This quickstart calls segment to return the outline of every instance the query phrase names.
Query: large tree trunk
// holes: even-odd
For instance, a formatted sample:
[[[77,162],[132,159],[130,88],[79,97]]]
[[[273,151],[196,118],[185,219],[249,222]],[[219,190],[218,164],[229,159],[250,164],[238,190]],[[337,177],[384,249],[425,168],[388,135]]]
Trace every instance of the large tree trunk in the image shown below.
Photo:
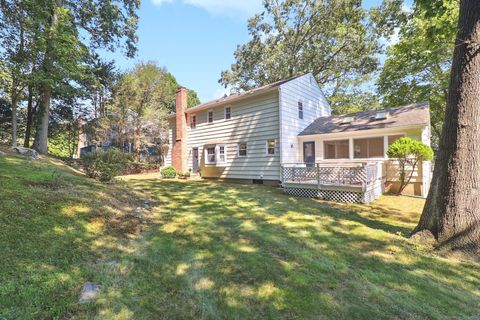
[[[141,131],[141,125],[138,120],[135,125],[133,137],[134,147],[135,159],[136,161],[140,161],[140,153],[141,143],[140,139]]]
[[[30,146],[31,131],[33,120],[33,115],[34,111],[33,104],[33,90],[31,86],[29,86],[28,90],[29,92],[27,106],[27,112],[26,127],[24,143],[24,147],[29,148]]]
[[[12,108],[12,145],[14,148],[17,147],[17,131],[18,133],[17,126],[17,94],[14,89],[16,85],[15,86],[15,82],[12,86],[11,106]]]
[[[37,129],[33,148],[42,154],[46,154],[48,150],[48,131],[50,108],[52,89],[51,85],[43,85],[40,89],[40,104],[37,116],[38,121],[37,124]],[[57,7],[63,7],[63,0],[55,0],[56,8],[54,5],[51,15],[49,26],[45,55],[42,65],[42,69],[47,76],[51,75],[54,63],[52,55],[53,48],[55,44],[54,41],[54,34],[58,24],[58,18]]]
[[[47,87],[40,91],[42,92],[40,99],[40,102],[37,114],[37,126],[35,138],[33,148],[42,154],[46,154],[48,151],[48,129],[50,109],[51,89]]]
[[[476,253],[480,253],[480,0],[461,0],[460,5],[459,26],[453,60],[446,113],[430,191],[420,221],[413,233],[429,230],[437,240],[439,247],[443,247]]]

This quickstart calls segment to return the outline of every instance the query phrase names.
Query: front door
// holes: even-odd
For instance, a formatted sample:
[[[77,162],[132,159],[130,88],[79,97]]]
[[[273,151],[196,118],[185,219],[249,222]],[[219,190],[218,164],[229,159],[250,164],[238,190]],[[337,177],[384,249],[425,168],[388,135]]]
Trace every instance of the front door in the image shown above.
[[[304,163],[308,165],[306,166],[313,166],[315,163],[315,142],[311,141],[313,142],[304,142],[303,145],[303,153]]]
[[[199,166],[198,148],[192,148],[192,168],[193,172],[198,172]]]

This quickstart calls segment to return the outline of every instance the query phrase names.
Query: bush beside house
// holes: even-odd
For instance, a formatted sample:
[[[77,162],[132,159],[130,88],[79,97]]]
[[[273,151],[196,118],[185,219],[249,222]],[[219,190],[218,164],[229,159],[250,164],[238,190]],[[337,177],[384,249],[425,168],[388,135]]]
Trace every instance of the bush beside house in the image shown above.
[[[162,178],[164,178],[171,179],[176,177],[177,173],[174,167],[170,166],[168,166],[161,169],[161,174]]]
[[[386,154],[391,158],[397,159],[399,166],[399,177],[400,185],[397,194],[401,194],[405,188],[410,182],[415,171],[422,161],[428,161],[433,159],[433,151],[431,147],[419,141],[406,137],[404,137],[399,139],[389,146]]]

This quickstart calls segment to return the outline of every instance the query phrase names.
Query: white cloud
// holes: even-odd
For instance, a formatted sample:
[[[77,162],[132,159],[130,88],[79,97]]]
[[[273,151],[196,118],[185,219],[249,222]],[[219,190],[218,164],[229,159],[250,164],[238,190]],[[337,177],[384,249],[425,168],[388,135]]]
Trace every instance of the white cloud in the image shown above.
[[[231,15],[245,15],[250,16],[261,11],[263,7],[262,6],[262,0],[151,0],[154,5],[161,5],[165,3],[171,3],[175,1],[182,1],[186,4],[201,8],[213,14],[217,14],[218,15],[222,14]]]
[[[245,14],[250,16],[262,10],[262,0],[184,0],[185,3],[202,8],[211,13],[216,14]]]
[[[158,5],[158,6],[163,4],[166,3],[171,3],[175,0],[151,0],[154,5]]]

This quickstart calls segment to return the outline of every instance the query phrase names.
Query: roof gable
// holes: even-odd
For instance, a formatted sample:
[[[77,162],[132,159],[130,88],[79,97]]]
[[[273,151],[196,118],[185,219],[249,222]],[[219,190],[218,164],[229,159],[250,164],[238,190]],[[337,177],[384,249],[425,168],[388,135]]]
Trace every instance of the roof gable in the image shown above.
[[[349,114],[318,118],[298,135],[307,135],[345,132],[374,129],[415,126],[426,125],[430,123],[429,104],[426,102],[379,110],[360,112]],[[378,113],[384,113],[380,117]]]
[[[186,110],[187,113],[192,113],[196,112],[226,104],[235,102],[243,99],[252,97],[271,92],[278,89],[281,85],[306,75],[304,73],[303,75],[299,75],[286,79],[282,80],[269,84],[240,93],[235,93],[228,96],[206,102],[193,107]],[[168,117],[173,117],[174,115],[173,113]]]

